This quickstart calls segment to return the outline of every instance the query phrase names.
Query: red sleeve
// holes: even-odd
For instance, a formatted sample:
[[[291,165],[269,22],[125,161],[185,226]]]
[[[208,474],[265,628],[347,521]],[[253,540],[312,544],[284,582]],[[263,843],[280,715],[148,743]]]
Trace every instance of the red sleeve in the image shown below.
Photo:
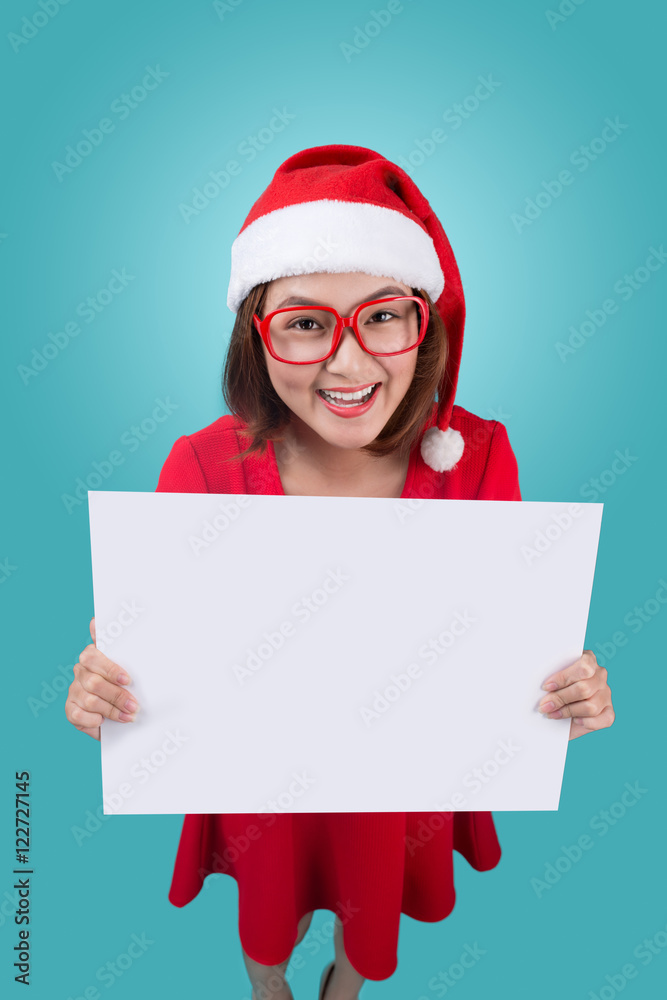
[[[505,425],[496,421],[492,435],[486,464],[476,498],[480,500],[521,500],[517,461],[509,441]]]
[[[193,447],[188,437],[185,435],[176,440],[163,466],[160,474],[156,492],[181,492],[204,493],[209,492],[205,478]]]

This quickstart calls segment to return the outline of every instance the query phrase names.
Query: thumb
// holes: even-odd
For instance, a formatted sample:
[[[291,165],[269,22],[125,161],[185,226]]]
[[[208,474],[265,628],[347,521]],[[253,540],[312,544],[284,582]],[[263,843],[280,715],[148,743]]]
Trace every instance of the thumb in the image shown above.
[[[90,624],[90,632],[93,643],[97,642],[96,641],[95,617],[92,617]]]

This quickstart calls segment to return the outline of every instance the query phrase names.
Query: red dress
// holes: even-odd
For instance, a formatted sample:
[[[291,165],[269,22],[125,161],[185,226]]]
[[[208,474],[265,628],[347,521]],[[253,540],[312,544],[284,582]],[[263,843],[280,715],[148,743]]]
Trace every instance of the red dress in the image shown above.
[[[309,911],[326,908],[338,915],[343,923],[345,950],[351,964],[365,979],[380,980],[390,977],[396,969],[400,913],[428,922],[443,920],[454,907],[453,850],[458,851],[478,872],[496,867],[502,855],[491,812],[186,814],[177,851],[169,899],[175,906],[184,906],[200,892],[206,875],[223,872],[237,880],[239,896],[239,933],[242,947],[252,959],[268,966],[286,961],[296,942],[298,921]],[[503,423],[482,419],[455,404],[449,425],[461,432],[466,446],[456,468],[437,474],[422,461],[418,441],[412,450],[402,498],[419,498],[521,500],[517,464]],[[159,477],[157,491],[284,495],[272,443],[264,457],[254,454],[240,463],[222,463],[219,458],[240,452],[250,441],[237,435],[245,426],[238,418],[226,415],[194,434],[182,436],[174,444]],[[435,423],[435,403],[429,425]]]

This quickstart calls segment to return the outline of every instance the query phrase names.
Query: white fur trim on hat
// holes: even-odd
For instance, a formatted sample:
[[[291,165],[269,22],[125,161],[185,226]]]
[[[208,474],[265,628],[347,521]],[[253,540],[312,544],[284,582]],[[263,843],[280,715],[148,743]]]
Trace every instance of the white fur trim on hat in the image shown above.
[[[369,203],[323,199],[286,206],[261,216],[245,227],[231,245],[231,271],[227,302],[231,312],[236,312],[249,291],[258,284],[286,276],[318,272],[341,273],[359,271],[375,275],[391,277],[410,286],[424,289],[434,302],[441,296],[445,280],[433,240],[419,224],[397,210]]]
[[[423,435],[420,448],[423,460],[428,466],[438,472],[448,471],[454,467],[462,456],[464,449],[464,441],[460,432],[450,427],[444,431],[436,426],[431,426]]]

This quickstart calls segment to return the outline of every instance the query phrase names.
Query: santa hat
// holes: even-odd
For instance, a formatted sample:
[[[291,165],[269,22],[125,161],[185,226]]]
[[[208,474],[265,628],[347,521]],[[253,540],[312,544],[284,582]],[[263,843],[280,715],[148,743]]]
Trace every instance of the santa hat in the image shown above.
[[[442,225],[408,173],[370,148],[339,144],[308,148],[289,157],[277,170],[271,182],[253,206],[232,246],[228,306],[235,313],[253,286],[285,276],[321,272],[338,273],[359,271],[380,276],[389,276],[412,287],[424,289],[434,302],[447,328],[448,352],[446,367],[439,384],[436,423],[423,433],[420,449],[425,463],[439,473],[454,468],[464,451],[462,434],[449,426],[455,396],[461,352],[465,314],[464,297],[457,264]]]

